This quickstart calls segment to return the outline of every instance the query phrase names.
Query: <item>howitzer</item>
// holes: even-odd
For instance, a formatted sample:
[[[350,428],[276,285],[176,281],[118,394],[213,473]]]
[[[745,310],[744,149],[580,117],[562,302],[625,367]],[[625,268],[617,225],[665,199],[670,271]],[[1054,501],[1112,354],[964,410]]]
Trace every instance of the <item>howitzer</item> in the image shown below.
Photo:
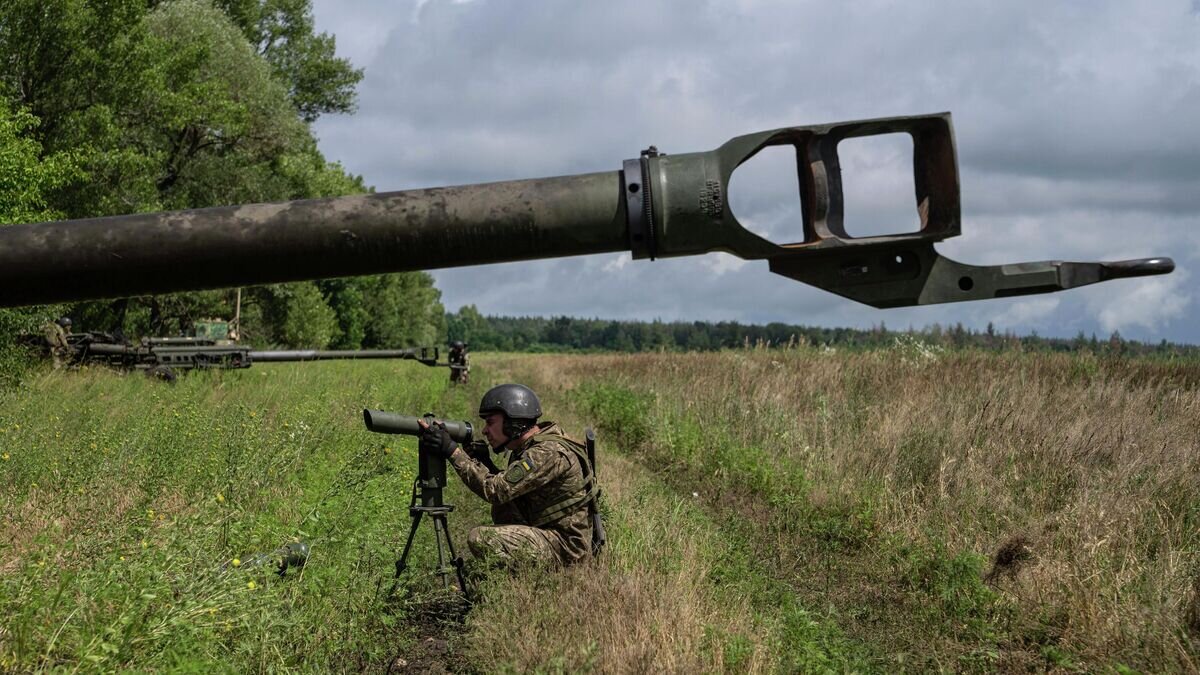
[[[307,200],[0,227],[0,307],[590,254],[628,250],[640,260],[725,251],[749,260],[767,260],[771,271],[879,308],[939,303],[1050,292],[1118,278],[1168,273],[1175,268],[1169,257],[1104,263],[1050,261],[991,266],[969,266],[939,255],[933,244],[961,233],[959,179],[951,116],[945,113],[776,129],[737,137],[709,152],[666,155],[651,148],[614,171],[550,178]],[[912,137],[915,205],[921,227],[916,232],[855,238],[846,233],[838,146],[844,139],[901,132]],[[733,170],[765,148],[784,145],[795,147],[802,211],[799,241],[779,244],[755,234],[740,224],[730,208],[727,189]]]
[[[74,351],[71,360],[75,364],[98,363],[125,370],[144,370],[167,376],[172,370],[249,368],[254,362],[281,362],[347,359],[402,359],[415,360],[427,366],[438,366],[439,349],[426,347],[392,350],[297,350],[291,351],[257,350],[238,344],[220,344],[210,340],[190,338],[149,338],[136,345],[128,344],[103,333],[85,333],[68,335],[68,343]]]

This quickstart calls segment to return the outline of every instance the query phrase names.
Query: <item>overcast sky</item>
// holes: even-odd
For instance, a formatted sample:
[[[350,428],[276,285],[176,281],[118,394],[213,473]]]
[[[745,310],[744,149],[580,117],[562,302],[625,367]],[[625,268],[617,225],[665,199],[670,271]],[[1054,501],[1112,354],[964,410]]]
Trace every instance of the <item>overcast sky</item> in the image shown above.
[[[436,271],[447,310],[474,303],[485,314],[726,320],[860,326],[919,327],[937,321],[1070,337],[1079,332],[1200,343],[1196,270],[1200,253],[1200,0],[945,2],[670,1],[314,0],[317,30],[336,35],[338,52],[365,70],[356,115],[323,118],[315,125],[322,151],[380,191],[613,170],[651,143],[672,154],[713,149],[732,136],[779,127],[946,111],[953,112],[962,183],[963,235],[937,247],[962,263],[989,264],[1035,260],[1109,260],[1162,255],[1174,257],[1178,270],[1169,276],[1123,280],[1050,295],[879,311],[770,273],[765,262],[744,262],[723,254],[660,261],[630,260],[629,253]],[[910,146],[882,137],[847,147],[847,230],[858,236],[914,229]],[[740,220],[779,243],[801,239],[794,170],[781,149],[757,158],[734,174],[729,200]]]

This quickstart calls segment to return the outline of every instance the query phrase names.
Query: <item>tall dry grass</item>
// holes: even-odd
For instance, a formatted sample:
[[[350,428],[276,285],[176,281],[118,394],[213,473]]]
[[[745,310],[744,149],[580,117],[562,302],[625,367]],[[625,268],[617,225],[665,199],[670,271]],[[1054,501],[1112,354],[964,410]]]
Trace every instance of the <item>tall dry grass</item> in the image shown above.
[[[546,390],[551,398],[597,380],[643,394],[650,430],[641,455],[693,480],[708,475],[712,482],[697,489],[719,494],[714,507],[776,524],[759,539],[812,602],[826,602],[850,634],[876,641],[883,652],[933,652],[922,667],[960,667],[980,648],[984,668],[1131,667],[1194,673],[1200,665],[1194,620],[1200,559],[1200,367],[1068,355],[943,352],[910,342],[882,352],[848,353],[814,349],[712,353],[542,357],[514,360],[510,368]],[[913,561],[909,544],[956,561],[982,560],[993,600],[960,611],[964,617],[980,617],[986,625],[980,630],[957,629],[950,611],[935,636],[910,615],[923,610],[919,591],[957,593],[967,587],[937,586],[938,570],[954,568],[933,560]],[[703,457],[720,443],[762,459],[764,480],[783,475],[802,493],[802,509],[782,498],[764,505],[752,486],[728,487],[727,462]],[[791,529],[781,519],[827,514],[840,517],[830,546],[815,546],[813,527]],[[963,608],[958,598],[941,598],[948,608]],[[771,494],[786,496],[787,485]]]
[[[535,572],[493,579],[488,601],[477,606],[471,614],[472,635],[468,647],[471,662],[483,668],[502,665],[519,673],[551,668],[567,672],[589,671],[621,673],[669,672],[674,673],[721,672],[734,668],[748,672],[766,672],[772,660],[752,621],[744,599],[724,597],[705,578],[715,555],[704,524],[688,513],[689,506],[645,484],[643,473],[619,457],[605,457],[605,484],[608,497],[620,512],[609,517],[614,543],[601,559],[554,574]],[[711,642],[713,633],[746,636],[747,652],[734,664],[725,662],[726,651]]]

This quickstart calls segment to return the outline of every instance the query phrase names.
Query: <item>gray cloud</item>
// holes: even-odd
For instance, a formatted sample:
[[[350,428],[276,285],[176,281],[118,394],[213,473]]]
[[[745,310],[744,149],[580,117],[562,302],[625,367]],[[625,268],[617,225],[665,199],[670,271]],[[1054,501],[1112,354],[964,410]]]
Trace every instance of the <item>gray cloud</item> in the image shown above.
[[[1171,277],[1125,281],[1049,296],[880,312],[775,276],[761,262],[738,265],[725,256],[646,262],[613,255],[436,272],[448,308],[474,302],[484,312],[676,319],[693,318],[893,326],[959,322],[1060,335],[1117,330],[1140,338],[1200,341],[1190,269],[1200,262],[1200,131],[1200,22],[1195,1],[1064,3],[1010,2],[844,3],[743,0],[731,2],[616,0],[605,3],[316,0],[317,28],[337,34],[339,51],[367,69],[357,115],[321,120],[316,127],[324,152],[381,190],[609,170],[651,143],[671,153],[713,148],[733,135],[788,125],[953,110],[963,183],[964,236],[939,247],[954,258],[976,263],[1172,255],[1181,268]],[[914,223],[904,162],[886,144],[865,146],[846,174],[855,183],[849,230],[862,235],[905,229]],[[735,211],[751,228],[780,242],[800,236],[793,171],[786,180],[787,158],[768,157],[734,174]]]

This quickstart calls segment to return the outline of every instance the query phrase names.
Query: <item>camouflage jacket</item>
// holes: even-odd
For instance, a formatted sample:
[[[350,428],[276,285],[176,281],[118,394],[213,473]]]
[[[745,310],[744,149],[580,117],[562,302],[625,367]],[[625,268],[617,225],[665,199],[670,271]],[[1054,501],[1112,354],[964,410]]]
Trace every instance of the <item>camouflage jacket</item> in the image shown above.
[[[523,446],[511,452],[505,470],[495,473],[460,449],[451,456],[451,463],[468,488],[491,504],[494,523],[501,525],[513,524],[533,526],[555,533],[561,545],[558,556],[566,565],[589,557],[591,548],[591,523],[587,507],[587,488],[583,459],[564,442],[554,439],[565,435],[557,424],[547,422],[539,425],[541,430]]]
[[[52,322],[43,325],[42,329],[46,345],[52,350],[65,351],[69,349],[69,345],[66,332],[63,327],[56,323]]]

